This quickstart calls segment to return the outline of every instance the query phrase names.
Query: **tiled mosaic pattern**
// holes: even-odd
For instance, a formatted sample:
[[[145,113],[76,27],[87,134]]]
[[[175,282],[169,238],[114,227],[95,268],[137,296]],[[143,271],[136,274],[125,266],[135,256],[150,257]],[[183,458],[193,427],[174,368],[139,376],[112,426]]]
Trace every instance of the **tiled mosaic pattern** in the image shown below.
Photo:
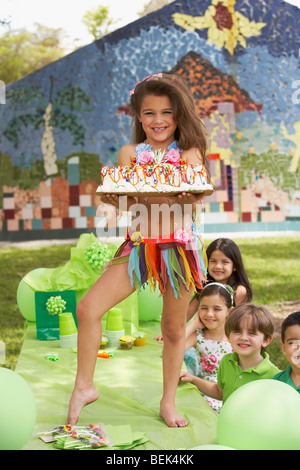
[[[222,232],[249,229],[250,225],[256,229],[300,229],[300,143],[299,94],[293,83],[297,83],[298,50],[296,37],[300,10],[279,0],[250,2],[246,0],[178,0],[173,3],[85,47],[7,87],[6,105],[0,104],[0,188],[2,199],[0,214],[0,238],[17,235],[26,239],[30,231],[43,231],[43,237],[51,237],[51,231],[58,230],[61,234],[78,230],[93,229],[99,224],[113,226],[117,221],[113,213],[106,217],[95,195],[101,164],[115,164],[119,148],[130,141],[129,91],[145,76],[159,71],[174,72],[186,79],[192,91],[198,111],[204,121],[209,137],[209,167],[216,190],[205,202],[205,229]]]
[[[93,180],[89,181],[87,180],[80,184],[79,179],[79,157],[74,157],[69,160],[69,176],[68,180],[61,177],[50,178],[45,181],[40,182],[37,188],[33,190],[23,190],[18,187],[3,186],[3,210],[7,231],[26,230],[42,230],[86,228],[94,228],[97,221],[96,209],[99,204],[99,199],[95,194],[97,186],[97,182]]]

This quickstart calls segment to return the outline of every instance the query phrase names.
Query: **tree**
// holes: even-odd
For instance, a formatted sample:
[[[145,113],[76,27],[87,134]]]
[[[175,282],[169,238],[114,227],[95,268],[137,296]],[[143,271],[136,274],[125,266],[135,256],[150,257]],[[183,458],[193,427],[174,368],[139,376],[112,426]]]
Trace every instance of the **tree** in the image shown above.
[[[99,6],[86,12],[83,18],[83,22],[87,28],[88,32],[93,36],[94,40],[96,40],[107,34],[111,32],[109,27],[113,24],[117,23],[120,19],[114,19],[109,17],[109,7],[104,6],[100,4]]]
[[[47,177],[58,173],[57,156],[53,129],[57,128],[63,131],[68,129],[73,137],[73,145],[84,146],[84,128],[81,124],[80,119],[73,111],[88,112],[90,111],[89,103],[90,99],[88,95],[77,86],[68,85],[54,93],[54,78],[50,76],[50,92],[47,102],[45,99],[39,87],[30,87],[16,86],[8,91],[7,96],[13,105],[18,106],[18,113],[8,123],[3,134],[14,146],[17,149],[19,145],[20,135],[24,127],[31,126],[36,129],[43,129],[43,134],[41,140],[41,148],[43,156],[44,171]],[[27,104],[34,101],[38,104],[35,112],[28,112],[27,108]],[[70,113],[64,110],[69,109]]]
[[[24,28],[17,30],[10,30],[4,33],[0,38],[0,55],[1,59],[0,66],[0,78],[6,85],[15,81],[30,73],[35,71],[64,56],[66,51],[60,46],[62,30],[61,28],[55,29],[46,27],[36,23],[36,32],[29,32]]]

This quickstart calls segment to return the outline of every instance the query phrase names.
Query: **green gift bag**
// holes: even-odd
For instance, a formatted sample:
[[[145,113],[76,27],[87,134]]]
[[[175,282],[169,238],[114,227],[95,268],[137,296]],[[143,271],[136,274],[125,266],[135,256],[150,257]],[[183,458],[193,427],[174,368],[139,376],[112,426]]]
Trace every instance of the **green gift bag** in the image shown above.
[[[49,340],[56,340],[60,339],[59,315],[50,315],[46,308],[46,304],[48,299],[53,296],[61,296],[66,303],[65,312],[71,312],[75,322],[76,327],[78,326],[77,322],[76,313],[76,294],[75,290],[68,290],[66,291],[38,292],[35,292],[36,325],[37,339],[42,341]]]

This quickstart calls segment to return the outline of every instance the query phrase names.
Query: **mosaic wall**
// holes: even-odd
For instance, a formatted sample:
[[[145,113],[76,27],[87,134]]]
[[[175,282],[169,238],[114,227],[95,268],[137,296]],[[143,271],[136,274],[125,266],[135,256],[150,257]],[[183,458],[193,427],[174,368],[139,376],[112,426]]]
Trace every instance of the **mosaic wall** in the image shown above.
[[[95,226],[113,226],[116,220],[113,214],[105,215],[95,194],[102,164],[116,164],[119,147],[130,142],[129,92],[139,80],[150,74],[161,71],[176,73],[186,79],[192,91],[198,111],[206,126],[209,137],[209,167],[216,190],[205,202],[204,231],[217,233],[257,230],[300,230],[300,132],[299,109],[300,100],[299,53],[296,37],[299,21],[299,9],[279,0],[266,1],[234,0],[179,0],[63,58],[7,87],[5,103],[1,100],[0,111],[0,216],[0,239],[4,240],[66,237],[75,237],[83,231],[95,231]]]

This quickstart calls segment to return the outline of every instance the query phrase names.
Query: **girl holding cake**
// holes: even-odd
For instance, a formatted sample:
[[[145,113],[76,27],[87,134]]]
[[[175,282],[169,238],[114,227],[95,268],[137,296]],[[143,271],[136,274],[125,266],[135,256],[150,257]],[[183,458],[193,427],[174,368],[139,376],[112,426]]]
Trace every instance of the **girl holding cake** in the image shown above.
[[[188,424],[187,420],[176,412],[175,395],[184,355],[185,345],[186,314],[192,293],[197,289],[202,289],[206,273],[206,260],[201,238],[197,232],[193,218],[193,210],[205,193],[182,191],[178,185],[176,195],[168,194],[154,196],[141,193],[138,197],[126,197],[126,209],[141,215],[132,218],[132,225],[128,230],[126,239],[105,271],[77,306],[78,334],[78,360],[76,381],[69,405],[68,424],[75,424],[83,406],[98,399],[98,392],[93,383],[93,378],[98,349],[101,342],[101,318],[106,312],[126,298],[146,282],[153,288],[158,287],[163,295],[163,308],[161,326],[164,339],[163,356],[163,394],[160,404],[160,415],[169,427],[183,427]],[[138,83],[132,91],[130,104],[133,120],[133,145],[125,145],[120,149],[117,165],[128,172],[137,165],[144,167],[146,172],[150,172],[154,163],[168,164],[172,166],[190,169],[201,164],[205,175],[206,139],[202,123],[196,111],[194,102],[190,91],[184,82],[177,76],[169,74],[155,74]],[[119,194],[112,192],[101,197],[101,201],[119,208]],[[170,209],[167,217],[153,217],[154,210],[162,206]],[[178,218],[172,208],[175,204],[180,210],[184,224],[178,226]]]

